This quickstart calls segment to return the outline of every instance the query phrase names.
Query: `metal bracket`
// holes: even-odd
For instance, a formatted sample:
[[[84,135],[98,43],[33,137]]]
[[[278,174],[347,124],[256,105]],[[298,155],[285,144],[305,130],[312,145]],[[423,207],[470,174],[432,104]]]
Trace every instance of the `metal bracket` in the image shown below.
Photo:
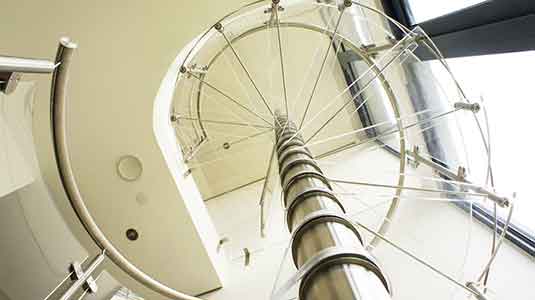
[[[275,13],[275,7],[277,12],[281,12],[285,11],[285,8],[284,7],[280,5],[279,0],[274,0],[271,6],[265,9],[264,12],[266,14],[270,14],[270,18],[269,19],[265,24],[270,26],[274,26],[275,24],[275,16],[274,11]]]
[[[454,172],[447,168],[428,159],[423,157],[416,151],[407,151],[407,154],[413,157],[416,161],[425,165],[429,167],[439,174],[451,180],[458,181],[466,184],[466,188],[471,190],[477,193],[485,194],[489,200],[493,201],[501,207],[508,207],[510,204],[510,200],[506,197],[500,196],[493,192],[488,190],[483,187],[474,185],[473,183],[466,179],[466,170],[463,166],[459,167],[457,173]]]
[[[460,109],[472,111],[473,113],[477,113],[480,111],[481,107],[479,103],[471,103],[461,102],[457,102],[454,104],[454,108],[457,109],[461,110]]]
[[[243,248],[244,256],[244,265],[247,266],[250,264],[250,258],[251,254],[248,248]]]
[[[190,168],[186,170],[183,175],[184,177],[185,178],[189,176],[192,172],[192,169]]]
[[[216,251],[218,254],[221,251],[223,244],[227,243],[228,241],[229,243],[229,238],[225,237],[224,237],[220,239],[217,246]]]
[[[483,288],[478,284],[474,282],[467,282],[466,285],[466,287],[472,291],[477,300],[488,300],[487,296],[484,293],[484,288]]]
[[[71,272],[71,280],[74,282],[78,281],[83,279],[86,274],[86,273],[83,269],[82,265],[80,262],[74,261],[76,262],[71,263],[69,267],[69,272]],[[95,293],[98,291],[98,287],[96,282],[90,274],[84,281],[82,285],[83,289],[87,291],[89,293]]]
[[[16,88],[18,84],[22,78],[22,73],[14,72],[10,73],[0,73],[0,92],[2,92],[7,95],[12,93]]]
[[[412,159],[411,160],[410,155],[406,155],[408,164],[414,168],[418,168],[420,164],[420,162],[416,159]],[[413,148],[413,154],[414,152],[417,156],[419,154],[420,150],[419,146],[415,145]]]
[[[264,10],[264,14],[272,14],[273,12],[273,5],[269,7]],[[277,6],[277,10],[280,12],[286,11],[284,7],[280,5],[275,5]]]
[[[187,68],[188,77],[186,78],[190,78],[192,73],[198,74],[200,75],[204,75],[208,73],[208,66],[198,66],[197,64],[193,64]]]

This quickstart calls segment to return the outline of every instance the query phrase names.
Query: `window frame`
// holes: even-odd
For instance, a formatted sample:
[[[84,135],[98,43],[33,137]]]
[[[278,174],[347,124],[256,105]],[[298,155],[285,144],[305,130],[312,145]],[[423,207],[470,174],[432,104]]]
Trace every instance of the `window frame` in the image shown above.
[[[401,0],[381,0],[385,13],[407,27],[412,28],[419,26],[430,36],[446,58],[504,53],[513,52],[535,50],[535,36],[533,29],[535,25],[535,1],[523,0],[494,0],[481,3],[429,20],[419,23],[412,23],[406,3]],[[396,37],[400,37],[401,33],[397,28],[393,28]],[[432,59],[432,57],[423,55],[422,59]]]
[[[419,26],[427,33],[441,51],[445,58],[473,56],[535,50],[535,34],[533,30],[535,26],[535,1],[523,0],[498,0],[488,1],[417,24],[411,22],[408,8],[405,1],[395,0],[381,0],[385,13],[410,29]],[[515,224],[511,223],[505,236],[510,242],[524,251],[530,256],[535,257],[535,233],[528,231]],[[472,211],[475,218],[482,223],[494,230],[495,222],[494,213],[485,207],[478,205],[473,205],[472,210],[467,202],[455,202],[458,207],[468,212]],[[497,217],[497,232],[502,233],[505,223],[503,218]],[[420,51],[417,55],[423,60],[434,59],[429,55]],[[394,34],[398,40],[402,35],[398,28],[392,27]],[[489,37],[501,37],[494,39],[489,39]]]

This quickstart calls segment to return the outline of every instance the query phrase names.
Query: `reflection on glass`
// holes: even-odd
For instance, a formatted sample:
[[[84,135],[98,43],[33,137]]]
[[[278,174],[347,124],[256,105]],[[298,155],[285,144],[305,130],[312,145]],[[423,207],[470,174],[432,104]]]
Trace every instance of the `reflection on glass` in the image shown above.
[[[530,231],[535,233],[535,220],[532,216],[535,210],[534,193],[532,189],[532,170],[535,169],[535,164],[531,158],[535,143],[529,138],[532,134],[530,124],[535,106],[533,99],[533,88],[532,77],[529,70],[535,69],[535,51],[448,59],[448,63],[471,101],[481,102],[488,114],[490,134],[491,154],[495,186],[498,193],[509,197],[516,192],[514,222]],[[472,159],[471,169],[479,174],[487,165],[481,160],[477,166]],[[477,133],[473,131],[465,131],[467,141],[478,139]],[[439,61],[435,61],[431,63],[434,70],[441,68]],[[477,115],[485,127],[484,112],[482,111]],[[469,153],[471,148],[467,146]]]
[[[432,19],[469,7],[486,1],[488,0],[456,0],[440,1],[418,0],[404,0],[405,5],[409,14],[410,20],[411,18],[411,23],[416,24]]]

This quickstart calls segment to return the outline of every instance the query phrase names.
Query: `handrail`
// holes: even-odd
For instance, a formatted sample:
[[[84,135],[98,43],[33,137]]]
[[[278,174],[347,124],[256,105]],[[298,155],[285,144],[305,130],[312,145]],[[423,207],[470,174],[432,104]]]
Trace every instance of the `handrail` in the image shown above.
[[[66,97],[70,66],[70,62],[77,45],[66,38],[61,38],[57,52],[56,61],[59,65],[55,70],[53,74],[51,90],[51,121],[54,152],[61,181],[68,198],[81,223],[94,241],[119,268],[136,280],[150,289],[164,296],[177,300],[201,300],[201,299],[175,290],[161,283],[142,271],[119,252],[100,229],[91,215],[82,197],[73,173],[67,141],[66,110],[67,102]]]
[[[8,56],[0,56],[0,72],[15,73],[13,72],[24,73],[52,73],[56,66],[53,62],[45,60],[29,58],[14,57]]]

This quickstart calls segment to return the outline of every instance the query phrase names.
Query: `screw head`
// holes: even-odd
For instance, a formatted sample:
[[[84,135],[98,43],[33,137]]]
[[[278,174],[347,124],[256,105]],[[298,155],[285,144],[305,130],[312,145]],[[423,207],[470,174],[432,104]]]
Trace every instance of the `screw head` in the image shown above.
[[[185,66],[181,66],[180,68],[180,72],[182,73],[186,73],[187,72],[187,68]]]
[[[350,7],[352,5],[352,1],[350,0],[344,0],[344,6],[346,7]]]
[[[136,229],[131,228],[126,231],[126,236],[130,241],[134,241],[138,239],[139,237],[139,235]]]
[[[230,144],[227,142],[226,142],[223,144],[223,148],[226,150],[230,149]]]
[[[214,29],[218,30],[216,31],[221,31],[223,28],[222,24],[218,22],[218,24],[217,22],[214,26]]]
[[[472,110],[474,113],[478,113],[481,109],[481,107],[479,103],[473,103],[472,106]]]

